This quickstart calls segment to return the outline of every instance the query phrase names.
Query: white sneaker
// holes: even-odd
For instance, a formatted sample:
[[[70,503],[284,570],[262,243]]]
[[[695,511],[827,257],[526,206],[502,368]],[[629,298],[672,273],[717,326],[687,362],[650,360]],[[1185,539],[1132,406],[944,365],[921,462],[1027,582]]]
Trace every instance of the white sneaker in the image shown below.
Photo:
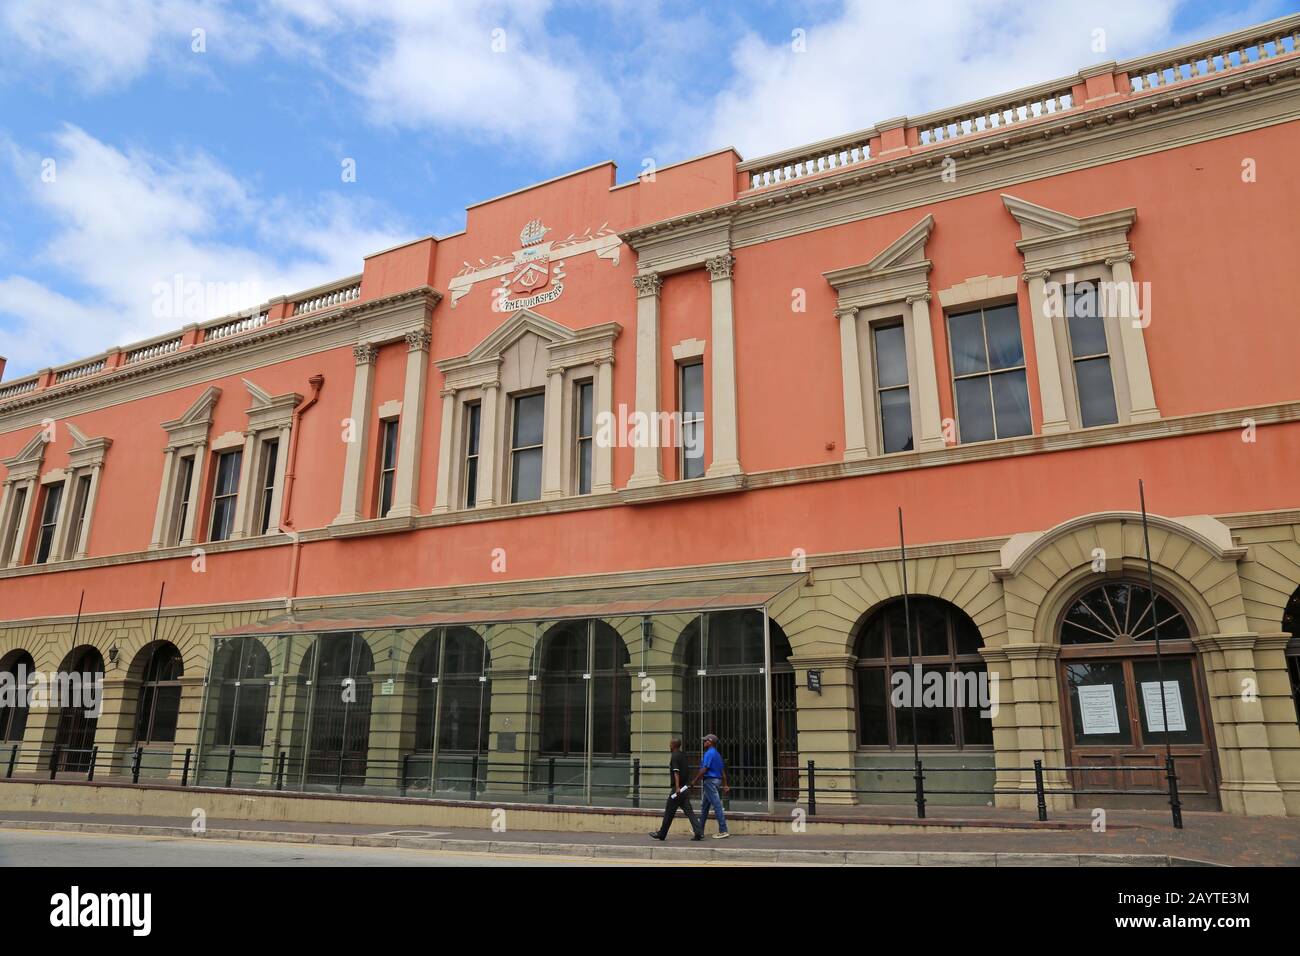
[[[730,836],[729,832],[718,832],[720,833],[714,834],[713,839],[718,840],[725,839]]]

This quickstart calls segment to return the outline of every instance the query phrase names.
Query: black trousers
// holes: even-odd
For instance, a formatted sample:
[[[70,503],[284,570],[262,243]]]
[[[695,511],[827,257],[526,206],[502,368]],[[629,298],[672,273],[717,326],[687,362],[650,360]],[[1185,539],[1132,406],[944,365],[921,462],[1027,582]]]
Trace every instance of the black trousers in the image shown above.
[[[683,810],[692,828],[693,834],[698,834],[700,830],[700,822],[694,813],[690,803],[689,792],[679,796],[675,793],[671,794],[668,798],[662,823],[659,833],[661,840],[666,837],[675,818],[676,812],[679,807]]]

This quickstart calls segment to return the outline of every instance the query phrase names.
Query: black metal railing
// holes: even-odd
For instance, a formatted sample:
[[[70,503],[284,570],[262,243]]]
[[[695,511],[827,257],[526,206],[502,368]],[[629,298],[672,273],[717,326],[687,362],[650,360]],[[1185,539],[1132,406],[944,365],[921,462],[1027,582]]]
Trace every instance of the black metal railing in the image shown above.
[[[193,750],[68,748],[37,749],[13,744],[0,754],[5,779],[102,780],[159,786],[207,787],[476,801],[483,800],[641,808],[649,790],[652,803],[669,790],[670,777],[667,765],[645,765],[639,758],[600,762],[588,777],[585,763],[543,754],[512,763],[474,753],[440,754],[434,761],[429,753],[410,752],[393,759],[372,759],[349,754],[293,753],[283,749],[272,754],[226,747],[196,755]],[[818,815],[818,795],[910,797],[918,818],[925,818],[927,803],[934,797],[1026,795],[1025,788],[933,786],[929,774],[1031,774],[1038,821],[1048,821],[1048,797],[1097,795],[1162,796],[1168,800],[1174,828],[1183,828],[1177,773],[1172,758],[1162,766],[1048,765],[1038,758],[1029,766],[970,767],[936,766],[927,771],[923,759],[906,766],[819,767],[815,762],[774,768],[779,781],[801,780],[797,788],[782,784],[779,802],[804,803],[809,817]],[[1127,788],[1077,785],[1091,772],[1162,773],[1165,787]],[[898,774],[911,781],[906,788],[862,786],[859,781],[867,775]],[[766,767],[728,766],[728,775],[766,773]],[[724,795],[723,808],[731,813],[733,801]],[[1047,774],[1058,775],[1049,785]]]

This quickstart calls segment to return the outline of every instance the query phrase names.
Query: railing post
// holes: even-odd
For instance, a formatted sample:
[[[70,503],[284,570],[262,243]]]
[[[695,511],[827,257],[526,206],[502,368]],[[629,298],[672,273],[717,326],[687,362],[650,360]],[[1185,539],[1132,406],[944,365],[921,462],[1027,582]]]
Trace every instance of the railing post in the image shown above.
[[[1175,829],[1183,829],[1183,824],[1181,806],[1179,795],[1176,772],[1173,756],[1169,754],[1166,758],[1166,772],[1168,784],[1168,789],[1173,825]]]
[[[548,763],[548,789],[547,804],[554,804],[555,800],[555,774],[556,766],[555,757],[550,757]]]
[[[1046,822],[1048,818],[1044,784],[1043,765],[1041,758],[1033,760],[1035,779],[1035,786],[1037,802],[1038,820],[1041,822]]]
[[[18,744],[14,744],[12,748],[8,763],[6,778],[12,778],[17,758],[19,746]]]
[[[807,762],[808,796],[808,816],[816,816],[816,792],[815,769],[815,761],[810,758]]]
[[[91,753],[90,762],[87,774],[87,781],[93,781],[96,766],[98,750],[98,747],[93,747]]]
[[[640,799],[639,801],[641,762],[639,758],[634,758],[633,763],[633,808],[639,808],[640,804]]]
[[[479,757],[477,753],[472,757],[471,768],[470,793],[471,800],[476,800],[478,792],[478,777]]]
[[[403,755],[401,765],[400,795],[404,797],[406,795],[409,766],[410,754],[408,753]]]
[[[55,780],[58,772],[61,747],[57,743],[52,750],[50,769],[50,780]]]
[[[276,778],[276,790],[283,790],[284,775],[287,751],[281,750],[278,756],[278,762]]]
[[[143,747],[137,747],[134,753],[132,767],[132,784],[138,784],[141,766]]]
[[[184,788],[188,786],[188,781],[191,758],[191,748],[187,748],[184,757],[181,787]]]
[[[229,749],[228,760],[225,782],[226,787],[231,789],[233,782],[233,774],[236,752],[233,747]]]
[[[916,795],[915,799],[918,819],[924,819],[926,815],[925,810],[924,778],[922,761],[918,758],[915,762],[915,785]]]

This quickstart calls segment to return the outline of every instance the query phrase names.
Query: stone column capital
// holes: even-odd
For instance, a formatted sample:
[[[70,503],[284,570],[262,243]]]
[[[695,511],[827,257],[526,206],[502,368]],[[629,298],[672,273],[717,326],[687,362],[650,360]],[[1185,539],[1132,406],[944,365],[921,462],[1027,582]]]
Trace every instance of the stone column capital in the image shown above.
[[[372,365],[376,361],[378,350],[376,346],[370,343],[359,343],[353,347],[353,351],[355,363],[359,366],[366,365]]]
[[[431,332],[427,329],[422,328],[408,332],[405,336],[405,340],[409,351],[427,351],[431,344]]]
[[[662,286],[662,277],[657,273],[650,272],[637,275],[632,278],[638,297],[651,296],[658,296]]]
[[[923,293],[907,296],[905,300],[906,304],[911,305],[918,302],[927,303],[932,300],[932,294],[928,291]]]
[[[735,257],[729,253],[711,258],[705,260],[705,267],[709,271],[711,280],[729,279],[733,277],[735,261]]]
[[[1027,272],[1022,273],[1020,277],[1023,282],[1030,283],[1035,280],[1044,281],[1051,275],[1050,270],[1037,270],[1039,271]]]
[[[1107,266],[1113,266],[1120,263],[1130,264],[1135,261],[1135,254],[1130,251],[1121,255],[1109,257],[1104,261]]]

